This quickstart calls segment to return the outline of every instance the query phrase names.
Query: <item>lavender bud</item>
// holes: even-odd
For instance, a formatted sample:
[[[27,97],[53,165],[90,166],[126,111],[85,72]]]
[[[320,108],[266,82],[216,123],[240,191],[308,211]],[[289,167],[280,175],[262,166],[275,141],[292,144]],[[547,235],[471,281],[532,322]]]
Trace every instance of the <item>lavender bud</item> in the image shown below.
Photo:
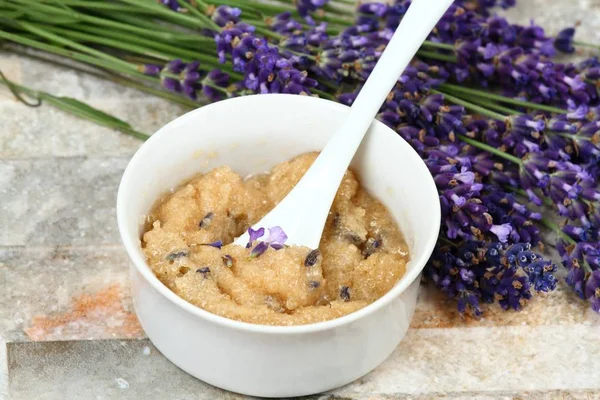
[[[186,257],[189,255],[189,252],[185,250],[183,251],[179,251],[171,253],[170,254],[166,256],[166,260],[171,261],[173,261],[179,258]]]
[[[234,260],[233,260],[232,256],[228,255],[224,255],[223,257],[222,255],[222,260],[225,265],[226,266],[230,268],[234,265],[233,264]]]
[[[347,286],[342,286],[340,290],[340,297],[343,301],[347,302],[350,301],[350,288]]]
[[[305,259],[304,264],[307,267],[311,267],[315,265],[318,261],[319,256],[321,252],[317,249],[310,251],[309,253]]]

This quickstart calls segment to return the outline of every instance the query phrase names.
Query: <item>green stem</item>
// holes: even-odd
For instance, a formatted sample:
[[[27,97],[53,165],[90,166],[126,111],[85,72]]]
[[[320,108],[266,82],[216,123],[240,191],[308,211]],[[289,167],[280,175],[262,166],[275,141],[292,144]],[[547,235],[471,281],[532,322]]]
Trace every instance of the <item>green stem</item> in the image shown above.
[[[516,99],[480,90],[469,88],[447,83],[445,83],[439,86],[440,89],[455,92],[464,93],[505,103],[538,110],[551,112],[555,113],[566,114],[568,111],[556,107],[544,105]]]
[[[15,97],[18,100],[29,107],[35,108],[41,106],[41,100],[38,98],[36,98],[37,102],[33,103],[28,102],[21,94],[22,90],[21,91],[17,84],[7,79],[3,72],[0,69],[0,81],[5,84]]]
[[[278,40],[280,40],[284,39],[284,36],[270,30],[265,26],[256,26],[255,24],[255,30],[257,33],[261,33],[263,36],[272,38]],[[259,21],[254,21],[257,22]]]
[[[542,218],[540,222],[546,226],[549,229],[554,232],[564,240],[571,245],[577,245],[577,241],[572,238],[568,235],[562,231],[558,225],[552,221],[551,221],[546,218]],[[581,257],[582,265],[581,265],[586,273],[591,273],[594,271],[584,257]]]
[[[448,50],[453,52],[456,50],[455,49],[454,45],[443,43],[435,42],[428,40],[424,41],[422,45],[425,47],[435,48],[440,49]]]
[[[318,82],[325,87],[331,90],[336,90],[336,92],[339,88],[339,84],[336,83],[326,79],[318,79]]]
[[[262,17],[263,13],[261,12],[262,8],[262,4],[253,5],[255,4],[250,5],[246,0],[218,0],[219,5],[226,5],[238,8],[243,12],[243,16],[248,16],[248,12]],[[207,3],[201,2],[202,5],[207,5]],[[275,12],[276,15],[279,12]],[[243,19],[246,20],[246,18]]]
[[[145,0],[120,0],[120,1],[138,6],[147,10],[155,12],[165,19],[180,23],[187,26],[192,26],[202,28],[209,28],[214,29],[215,23],[206,16],[207,21],[199,19],[197,15],[193,16],[175,12],[169,8],[158,3]],[[183,1],[179,2],[183,5]]]
[[[208,79],[207,80],[206,78],[202,80],[202,85],[210,87],[228,96],[229,97],[231,96],[231,92],[228,91],[227,88],[221,87],[215,84]]]
[[[108,10],[118,12],[129,12],[140,13],[144,11],[138,8],[123,4],[113,3],[115,2],[94,1],[72,0],[60,0],[60,3],[77,8],[78,7],[94,10]]]
[[[322,11],[328,11],[334,14],[348,16],[353,18],[351,19],[344,19],[352,24],[356,15],[355,9],[346,5],[340,5],[333,3],[327,3],[322,7]],[[319,12],[316,12],[317,16],[318,16]]]
[[[87,32],[100,36],[109,37],[119,41],[123,41],[158,50],[164,53],[172,54],[176,54],[176,57],[191,57],[191,54],[195,54],[193,51],[187,50],[179,46],[175,47],[171,45],[158,41],[132,35],[116,30],[108,30],[101,28],[80,24],[70,28],[74,30]],[[209,47],[211,51],[216,52],[216,46],[214,40],[211,38],[205,38],[201,36],[198,36],[198,43],[193,47],[196,49]]]
[[[510,115],[520,114],[520,112],[516,110],[503,106],[488,100],[479,99],[474,97],[466,97],[466,100],[473,102],[476,102],[485,107],[491,110]]]
[[[284,3],[277,2],[276,4],[272,3],[253,3],[251,7],[256,10],[264,11],[269,14],[277,14],[288,11],[298,16],[296,9],[293,5],[289,5]],[[216,0],[211,2],[217,5],[227,5],[237,7],[243,9],[240,7],[250,7],[247,0]]]
[[[522,189],[510,186],[505,186],[506,189],[518,194],[525,198],[529,198],[527,192]],[[554,204],[553,203],[549,198],[545,197],[541,197],[541,199],[546,206],[551,206]]]
[[[539,221],[550,230],[552,231],[558,235],[567,242],[572,245],[576,245],[577,241],[572,238],[568,235],[563,232],[557,224],[550,220],[546,218],[543,218]],[[585,261],[584,263],[584,267],[585,269],[586,264],[588,269],[589,267]],[[590,268],[588,272],[592,272]]]
[[[216,5],[226,5],[239,8],[244,12],[259,12],[269,16],[279,14],[285,12],[291,12],[292,16],[297,19],[301,19],[301,18],[297,11],[295,6],[279,1],[275,3],[252,2],[250,6],[248,0],[215,0],[210,2]],[[319,13],[313,16],[315,20],[320,21],[337,23],[343,25],[345,28],[355,21],[352,20],[338,17],[334,14],[330,13]]]
[[[506,116],[487,109],[476,105],[467,101],[458,98],[447,94],[447,93],[433,89],[431,89],[431,92],[445,95],[444,96],[445,100],[449,101],[455,104],[464,106],[466,108],[483,115],[496,119],[500,121],[505,121],[507,117]]]
[[[207,16],[206,11],[208,10],[209,6],[209,5],[202,0],[195,0],[194,3],[200,11],[206,14]]]
[[[313,88],[310,90],[314,93],[319,95],[319,97],[329,100],[333,101],[337,101],[336,100],[335,96],[331,95],[331,94],[321,90],[314,88]]]
[[[201,21],[207,26],[205,27],[212,29],[216,31],[220,31],[221,29],[213,20],[206,15],[201,12],[185,0],[178,0],[179,4],[180,4],[192,14],[194,15]]]
[[[96,50],[73,41],[54,34],[44,29],[39,25],[24,22],[20,22],[20,26],[29,31],[45,38],[55,43],[59,43],[70,48],[89,54],[96,57],[113,63],[132,70],[137,71],[138,67],[130,63],[123,61],[120,59],[103,52]]]
[[[520,166],[523,166],[523,161],[516,157],[506,153],[494,147],[460,134],[456,136],[462,141],[472,146],[486,151],[490,153],[498,156],[514,163]]]
[[[346,24],[355,22],[353,19],[336,17],[334,15],[345,15],[353,18],[355,14],[354,11],[343,6],[331,5],[327,4],[321,10],[316,12],[312,15],[315,20],[323,20],[324,17],[333,18],[334,20],[341,21]],[[296,7],[292,5],[288,5],[289,0],[273,0],[276,2],[277,6],[274,4],[270,4],[275,7],[281,7],[279,12],[286,11],[291,11],[297,17],[299,17]],[[222,0],[216,0],[216,2],[222,3]]]
[[[52,53],[57,54],[93,65],[99,67],[119,72],[158,84],[160,83],[160,79],[146,75],[140,72],[138,65],[122,62],[117,64],[107,61],[79,54],[49,45],[26,39],[1,31],[0,32],[0,37],[4,37],[10,40]],[[147,92],[154,92],[153,95],[161,91],[155,91],[152,89],[148,88]],[[128,68],[122,68],[123,64],[128,64]],[[233,77],[235,80],[235,74]]]
[[[181,58],[187,61],[197,60],[203,63],[201,69],[208,71],[214,68],[219,68],[228,73],[233,79],[242,80],[243,76],[233,71],[230,66],[220,65],[213,55],[205,54],[167,46],[141,38],[127,38],[135,42],[142,43],[150,47],[143,48],[138,46],[101,37],[100,34],[105,34],[91,28],[92,31],[99,32],[97,37],[75,32],[56,27],[50,28],[72,37],[76,36],[83,39],[117,48],[136,52],[143,55],[153,54],[159,58],[167,61],[176,58]],[[126,62],[107,54],[79,44],[51,33],[44,30],[41,25],[37,25],[32,31],[40,35],[49,39],[106,60],[130,70],[139,73],[140,66]],[[32,23],[20,23],[31,28]],[[41,43],[36,43],[37,48],[40,48]],[[211,66],[207,70],[205,66]],[[145,78],[150,78],[142,74],[141,74]],[[83,29],[91,30],[88,27]],[[202,47],[197,50],[204,50]],[[101,66],[105,68],[106,64]]]
[[[17,49],[11,49],[11,52],[21,56],[38,60],[45,63],[49,63],[67,69],[77,71],[96,78],[101,79],[132,88],[172,102],[184,106],[189,109],[194,109],[202,104],[198,103],[179,94],[164,90],[154,88],[143,84],[131,79],[114,74],[96,72],[88,68],[82,68],[75,64],[68,64],[52,59],[47,58],[39,55],[26,53]]]
[[[149,135],[139,132],[134,129],[127,123],[105,113],[77,100],[69,98],[54,96],[48,93],[40,91],[36,91],[32,89],[7,80],[0,71],[0,83],[1,83],[35,98],[41,102],[46,102],[55,107],[64,111],[72,114],[81,118],[86,119],[99,125],[105,126],[114,129],[131,136],[144,140],[148,139]]]
[[[600,49],[600,45],[588,43],[586,42],[577,41],[573,41],[572,43],[577,46],[586,47],[591,48]]]
[[[456,97],[463,99],[472,103],[480,105],[485,107],[491,110],[499,112],[508,115],[521,114],[521,112],[501,105],[494,102],[488,99],[483,98],[470,95],[462,94],[457,94]]]
[[[186,33],[179,30],[175,27],[171,25],[163,24],[160,27],[160,32],[164,32],[173,36],[170,38],[158,37],[152,34],[157,30],[157,24],[156,20],[144,16],[137,13],[114,13],[102,10],[98,10],[95,14],[100,15],[105,19],[122,23],[127,26],[134,26],[145,31],[144,35],[147,39],[158,40],[164,43],[172,43],[176,41],[183,44],[194,43],[194,39],[202,38],[204,41],[205,37],[196,33]],[[123,29],[116,28],[119,32],[123,32]],[[130,34],[125,32],[124,35],[133,36]],[[107,32],[110,30],[104,30]]]
[[[333,15],[326,13],[318,15],[314,15],[313,18],[318,22],[325,22],[329,24],[333,24],[339,27],[342,27],[342,30],[348,27],[354,23],[354,21],[348,19],[337,17]],[[303,20],[299,17],[300,21]]]
[[[455,63],[457,62],[457,59],[455,55],[450,55],[424,50],[420,50],[417,52],[417,56],[426,58]]]
[[[45,101],[58,108],[64,111],[69,112],[78,117],[89,120],[97,124],[112,128],[126,134],[142,140],[146,140],[151,136],[128,127],[122,126],[103,119],[94,117],[94,114],[91,114],[84,111],[80,111],[77,106],[73,106],[69,103],[65,103],[61,98],[58,98],[47,93],[38,92],[42,101]]]
[[[546,218],[541,218],[540,223],[542,224],[548,229],[553,232],[560,237],[570,245],[577,245],[577,241],[572,238],[568,235],[562,231],[558,225],[552,221]],[[593,271],[591,267],[587,261],[582,256],[582,266],[586,273],[590,273]],[[519,189],[509,188],[519,194],[525,197],[527,197],[523,190]],[[551,201],[549,205],[552,205]],[[548,204],[547,202],[544,203]]]
[[[156,83],[158,79],[142,74],[144,73],[139,72],[138,67],[133,64],[129,64],[134,68],[120,66],[121,64],[117,64],[83,54],[68,50],[62,48],[54,45],[50,45],[9,33],[4,31],[0,31],[0,37],[7,40],[44,51],[54,54],[60,55],[75,60],[90,64],[95,66],[113,71],[130,75],[140,79]]]
[[[129,43],[123,40],[117,40],[106,37],[102,37],[98,31],[93,28],[90,31],[97,32],[97,35],[92,35],[80,32],[57,27],[45,27],[46,30],[53,31],[74,39],[79,39],[88,42],[102,44],[107,46],[157,58],[165,61],[170,61],[176,58],[181,58],[185,61],[197,60],[202,62],[201,69],[207,70],[204,65],[214,68],[221,67],[213,56],[167,46],[160,43],[152,42],[145,39],[128,37],[127,40],[137,43]],[[102,35],[111,36],[111,33],[104,33],[103,31]],[[88,27],[83,29],[90,30]]]
[[[194,101],[181,95],[173,93],[168,91],[157,89],[144,85],[132,80],[114,75],[113,76],[98,74],[94,74],[94,76],[141,91],[183,106],[189,109],[196,109],[203,104]],[[90,71],[85,73],[90,74]]]
[[[591,85],[596,88],[599,93],[600,91],[600,79],[594,80],[588,79],[584,79],[585,82]]]
[[[453,247],[458,247],[458,245],[445,237],[444,237],[440,235],[438,238],[438,241],[443,242],[448,245],[452,246]]]
[[[174,30],[168,25],[160,25],[160,32],[165,33],[172,36],[169,39],[161,36],[156,36],[157,24],[155,21],[134,15],[122,13],[114,13],[110,14],[106,13],[107,17],[124,23],[128,26],[134,26],[141,29],[145,29],[146,33],[141,35],[147,40],[154,42],[160,42],[166,46],[173,47],[171,43],[178,43],[178,47],[191,49],[195,49],[199,46],[203,46],[205,43],[214,42],[212,38],[205,37],[196,33],[190,34]],[[118,28],[109,30],[102,29],[102,32],[118,33],[129,40],[132,38],[139,38],[139,35],[132,35]],[[83,27],[87,29],[90,25],[79,24],[77,29],[84,30]],[[99,26],[94,29],[101,29]]]
[[[46,14],[50,21],[57,16],[70,17],[74,18],[82,22],[88,22],[93,24],[110,28],[116,28],[125,31],[146,36],[155,39],[160,39],[170,43],[174,43],[196,35],[185,34],[174,34],[170,32],[165,32],[157,28],[156,24],[153,25],[153,30],[142,28],[129,23],[124,23],[80,13],[68,11],[61,8],[51,6],[32,0],[13,0],[16,1],[26,3],[28,7],[22,7],[21,10],[26,13],[29,11],[29,8],[38,10]]]
[[[586,141],[592,141],[595,139],[592,137],[579,136],[576,134],[572,134],[561,132],[548,132],[546,133],[551,134],[563,137],[572,140],[577,141],[581,140]]]
[[[342,24],[350,25],[354,23],[354,12],[343,11],[339,8],[335,7],[331,7],[325,6],[322,11],[313,13],[313,19],[317,20]],[[326,10],[328,12],[322,12]]]
[[[577,244],[577,242],[572,238],[563,232],[562,231],[559,226],[555,223],[546,218],[543,218],[539,221],[550,230],[554,232],[563,238],[563,239],[571,244]]]
[[[100,44],[113,48],[130,51],[139,54],[159,59],[164,62],[168,62],[174,58],[171,56],[166,56],[163,54],[150,49],[140,47],[134,44],[128,43],[97,35],[92,35],[80,32],[54,27],[45,27],[45,30],[61,34],[62,36],[70,38],[74,40],[80,40],[84,42]]]

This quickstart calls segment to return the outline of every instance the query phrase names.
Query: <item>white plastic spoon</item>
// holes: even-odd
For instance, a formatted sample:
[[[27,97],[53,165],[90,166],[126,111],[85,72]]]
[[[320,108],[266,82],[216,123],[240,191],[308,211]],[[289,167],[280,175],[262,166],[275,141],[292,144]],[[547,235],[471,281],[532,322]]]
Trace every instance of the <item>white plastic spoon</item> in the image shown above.
[[[288,237],[286,244],[304,246],[314,249],[318,247],[329,211],[344,175],[360,144],[386,98],[407,66],[431,31],[454,0],[413,0],[401,22],[353,104],[347,119],[341,127],[333,136],[300,181],[280,203],[252,228],[280,226]],[[245,246],[249,237],[246,233],[235,240],[235,244]]]

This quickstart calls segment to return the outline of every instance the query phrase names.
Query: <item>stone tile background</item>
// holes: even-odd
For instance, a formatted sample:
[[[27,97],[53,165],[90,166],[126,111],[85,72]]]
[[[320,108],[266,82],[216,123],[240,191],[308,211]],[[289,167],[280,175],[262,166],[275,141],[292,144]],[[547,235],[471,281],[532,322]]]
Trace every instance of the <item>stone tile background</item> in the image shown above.
[[[67,115],[50,107],[28,108],[17,102],[4,88],[0,91],[0,399],[236,399],[242,396],[221,391],[188,376],[165,359],[144,336],[131,307],[126,256],[119,243],[114,210],[117,186],[128,160],[140,145],[140,141]],[[600,316],[593,313],[561,283],[557,292],[536,298],[521,313],[505,312],[496,307],[487,308],[484,320],[460,319],[451,303],[430,287],[423,287],[411,329],[394,354],[372,373],[352,384],[313,399],[567,399],[600,399]],[[52,93],[75,97],[127,120],[142,131],[152,132],[185,111],[181,108],[130,89],[23,56],[0,52],[0,69],[12,79]],[[577,39],[600,43],[600,0],[520,0],[517,8],[504,12],[514,21],[526,24],[532,16],[551,33],[581,20]]]

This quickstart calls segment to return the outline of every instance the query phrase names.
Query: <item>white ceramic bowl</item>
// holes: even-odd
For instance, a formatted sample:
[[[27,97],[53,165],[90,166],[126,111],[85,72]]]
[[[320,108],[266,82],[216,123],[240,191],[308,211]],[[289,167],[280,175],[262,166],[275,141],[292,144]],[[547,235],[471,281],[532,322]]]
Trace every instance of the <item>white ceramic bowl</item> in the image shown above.
[[[153,343],[169,360],[188,373],[217,387],[248,395],[270,397],[288,397],[315,394],[347,384],[371,371],[387,358],[405,335],[414,312],[419,285],[419,276],[434,247],[440,224],[440,207],[434,181],[421,159],[404,140],[382,123],[375,122],[351,164],[366,189],[388,207],[406,237],[412,255],[407,272],[392,290],[372,304],[354,313],[332,321],[295,327],[279,327],[248,324],[224,318],[205,311],[179,298],[158,280],[147,265],[140,246],[144,219],[159,196],[195,174],[226,164],[242,175],[266,171],[275,165],[302,153],[320,150],[342,122],[349,111],[348,107],[313,97],[286,95],[261,95],[236,98],[212,104],[193,111],[169,123],[150,138],[133,157],[124,174],[118,193],[117,212],[120,233],[130,259],[134,306],[143,329]]]

